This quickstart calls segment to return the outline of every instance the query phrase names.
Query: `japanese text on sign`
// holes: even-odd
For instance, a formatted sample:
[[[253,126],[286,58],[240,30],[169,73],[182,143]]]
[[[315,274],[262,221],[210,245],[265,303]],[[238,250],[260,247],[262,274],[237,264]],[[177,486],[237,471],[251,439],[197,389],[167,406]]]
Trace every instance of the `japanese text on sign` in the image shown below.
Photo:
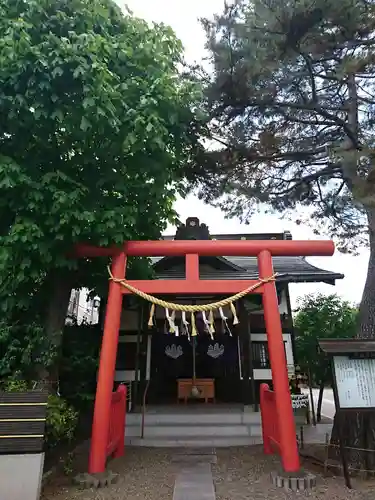
[[[375,359],[351,359],[347,356],[334,356],[334,365],[339,402],[341,408],[370,408],[375,407]]]

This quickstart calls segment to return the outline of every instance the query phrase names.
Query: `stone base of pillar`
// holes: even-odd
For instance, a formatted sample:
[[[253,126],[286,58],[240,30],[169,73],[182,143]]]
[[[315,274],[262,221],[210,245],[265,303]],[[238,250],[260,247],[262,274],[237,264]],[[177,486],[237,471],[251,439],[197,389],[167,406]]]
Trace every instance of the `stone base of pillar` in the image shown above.
[[[74,483],[82,489],[99,488],[107,486],[116,483],[118,479],[119,475],[110,471],[106,471],[103,473],[93,474],[85,473],[81,473],[74,477]]]
[[[316,486],[316,476],[310,473],[303,471],[298,472],[294,473],[287,473],[280,471],[272,471],[271,474],[271,481],[274,486],[279,488],[283,488],[286,490],[298,491],[302,491],[309,490]]]

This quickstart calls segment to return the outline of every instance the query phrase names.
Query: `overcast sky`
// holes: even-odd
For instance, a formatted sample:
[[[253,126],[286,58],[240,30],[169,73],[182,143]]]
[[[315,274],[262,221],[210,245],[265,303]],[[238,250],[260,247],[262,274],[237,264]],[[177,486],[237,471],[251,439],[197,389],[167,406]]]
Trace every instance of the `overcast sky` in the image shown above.
[[[162,22],[171,26],[184,45],[186,58],[189,62],[200,61],[207,55],[204,48],[205,39],[203,31],[198,21],[199,17],[209,17],[221,11],[224,4],[223,0],[190,0],[186,2],[179,2],[175,0],[117,0],[120,5],[127,5],[136,15],[149,21]],[[261,216],[255,217],[250,226],[244,225],[237,220],[225,220],[221,210],[205,205],[194,197],[177,202],[176,207],[182,221],[191,216],[197,217],[204,223],[208,225],[211,233],[235,233],[268,232],[290,230],[294,239],[316,239],[310,229],[298,226],[274,216]],[[337,283],[335,287],[323,284],[296,284],[291,286],[293,305],[297,299],[307,293],[320,291],[326,293],[336,292],[347,300],[358,304],[360,300],[366,276],[368,259],[369,255],[367,249],[362,249],[359,256],[344,255],[336,252],[334,256],[327,258],[309,258],[310,263],[326,269],[345,274],[345,278]],[[168,234],[173,233],[174,229],[170,227]]]

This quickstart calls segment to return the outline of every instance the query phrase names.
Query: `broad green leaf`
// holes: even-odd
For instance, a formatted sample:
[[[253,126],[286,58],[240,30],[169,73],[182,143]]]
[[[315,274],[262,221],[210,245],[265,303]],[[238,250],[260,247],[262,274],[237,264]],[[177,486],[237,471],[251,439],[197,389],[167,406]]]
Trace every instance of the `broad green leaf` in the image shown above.
[[[86,132],[91,126],[90,122],[83,116],[81,119],[80,128],[83,132]]]

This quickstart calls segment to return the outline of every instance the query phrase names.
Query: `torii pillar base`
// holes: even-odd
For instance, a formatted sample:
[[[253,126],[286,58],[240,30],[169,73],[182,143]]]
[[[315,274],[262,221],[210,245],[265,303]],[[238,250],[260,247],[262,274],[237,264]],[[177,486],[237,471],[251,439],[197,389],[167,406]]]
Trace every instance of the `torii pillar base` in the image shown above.
[[[310,490],[316,486],[316,476],[312,474],[301,469],[299,472],[293,473],[286,473],[282,470],[276,471],[271,472],[271,479],[272,485],[276,487],[285,489],[287,491],[301,491]]]
[[[81,489],[96,489],[105,487],[117,483],[119,476],[118,474],[108,470],[103,473],[92,474],[86,473],[81,473],[74,477],[73,482]]]

